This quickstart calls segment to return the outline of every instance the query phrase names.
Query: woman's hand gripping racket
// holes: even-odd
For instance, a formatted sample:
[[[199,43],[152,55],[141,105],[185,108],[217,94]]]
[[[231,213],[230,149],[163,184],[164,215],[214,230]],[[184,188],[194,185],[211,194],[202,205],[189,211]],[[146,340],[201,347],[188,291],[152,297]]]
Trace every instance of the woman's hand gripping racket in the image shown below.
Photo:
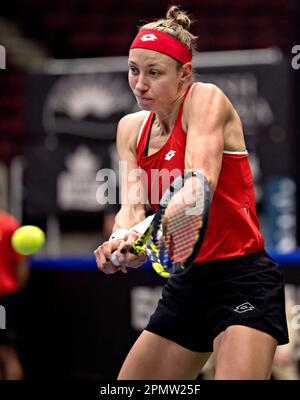
[[[198,172],[193,171],[177,177],[163,195],[156,213],[149,226],[143,234],[134,242],[130,251],[135,254],[145,253],[150,260],[155,271],[162,277],[168,277],[186,272],[191,266],[199,251],[206,232],[208,221],[211,197],[210,188],[208,183],[204,175]],[[111,259],[114,265],[119,265],[115,251]]]

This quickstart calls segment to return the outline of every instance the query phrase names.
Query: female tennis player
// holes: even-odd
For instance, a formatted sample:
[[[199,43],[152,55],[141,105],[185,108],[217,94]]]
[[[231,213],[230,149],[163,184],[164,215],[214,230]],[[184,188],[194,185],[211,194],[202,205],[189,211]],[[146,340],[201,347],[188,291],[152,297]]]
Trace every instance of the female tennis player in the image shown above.
[[[196,38],[188,31],[192,20],[176,6],[170,6],[166,18],[142,26],[132,43],[129,54],[129,84],[142,111],[124,117],[118,122],[117,145],[121,161],[126,161],[127,171],[123,178],[127,191],[123,193],[122,206],[115,219],[114,231],[111,240],[104,243],[95,251],[96,261],[100,270],[108,274],[121,270],[126,273],[126,266],[139,267],[145,260],[145,256],[132,254],[128,251],[139,234],[129,228],[145,218],[145,202],[142,197],[145,191],[154,212],[161,196],[164,177],[158,177],[157,171],[182,174],[185,169],[203,171],[213,194],[207,231],[200,251],[192,268],[184,274],[168,279],[158,305],[147,326],[131,349],[119,373],[119,379],[195,379],[210,356],[214,351],[215,379],[269,379],[276,345],[288,342],[282,277],[276,265],[264,250],[264,240],[260,231],[256,213],[253,183],[240,119],[232,104],[220,89],[213,85],[193,81],[192,70],[192,55]],[[133,188],[140,193],[140,201],[133,201],[129,194]],[[116,267],[111,261],[111,255],[116,249],[120,267]],[[130,175],[139,168],[141,173],[139,181],[130,179]]]

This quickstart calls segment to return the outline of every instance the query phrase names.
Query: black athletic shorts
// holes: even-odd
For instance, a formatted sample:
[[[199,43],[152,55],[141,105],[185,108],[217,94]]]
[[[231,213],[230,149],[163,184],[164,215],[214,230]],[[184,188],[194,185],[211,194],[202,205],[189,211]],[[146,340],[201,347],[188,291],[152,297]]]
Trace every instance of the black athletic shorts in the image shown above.
[[[180,276],[170,278],[163,289],[162,296],[154,313],[145,329],[175,342],[190,350],[198,352],[213,352],[213,341],[216,336],[231,325],[244,325],[267,333],[274,337],[280,345],[288,342],[288,334],[285,311],[284,285],[282,275],[277,265],[265,251],[254,254],[211,262],[196,264],[186,273]]]

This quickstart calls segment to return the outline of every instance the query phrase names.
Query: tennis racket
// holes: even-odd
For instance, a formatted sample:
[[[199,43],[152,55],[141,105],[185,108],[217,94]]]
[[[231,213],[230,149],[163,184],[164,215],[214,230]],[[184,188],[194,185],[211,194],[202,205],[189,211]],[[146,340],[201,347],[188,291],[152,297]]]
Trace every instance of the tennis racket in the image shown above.
[[[211,198],[210,188],[207,180],[204,175],[199,172],[194,171],[190,171],[176,178],[162,196],[159,206],[150,224],[143,234],[134,242],[130,251],[135,254],[145,253],[151,262],[154,269],[159,275],[166,278],[186,272],[191,266],[199,251],[207,229]],[[119,265],[115,250],[112,255],[111,260],[114,265]]]

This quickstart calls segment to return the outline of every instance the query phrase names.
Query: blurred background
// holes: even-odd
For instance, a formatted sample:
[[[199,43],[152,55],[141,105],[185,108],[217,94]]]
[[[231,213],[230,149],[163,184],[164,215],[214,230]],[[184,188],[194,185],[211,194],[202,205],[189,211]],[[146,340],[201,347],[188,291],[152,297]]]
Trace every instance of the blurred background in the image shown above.
[[[106,205],[108,190],[114,191],[97,172],[105,168],[112,168],[118,172],[115,138],[117,122],[124,114],[138,110],[127,83],[126,57],[131,42],[137,32],[137,27],[156,18],[164,17],[169,1],[67,0],[12,0],[1,5],[0,20],[1,67],[0,80],[0,208],[9,212],[22,224],[34,224],[45,230],[48,240],[41,252],[28,260],[30,275],[21,294],[18,331],[18,350],[26,379],[33,379],[46,377],[100,379],[114,379],[129,348],[145,324],[159,297],[163,281],[147,267],[124,276],[116,275],[107,277],[97,271],[92,251],[110,235],[114,217],[119,205]],[[258,213],[268,249],[280,263],[285,276],[294,334],[292,356],[298,364],[300,349],[296,308],[300,301],[300,259],[297,249],[299,242],[299,172],[297,154],[300,147],[298,112],[300,104],[300,74],[297,63],[295,46],[300,45],[300,3],[295,0],[186,0],[179,4],[196,20],[191,31],[198,36],[194,67],[198,80],[217,84],[232,101],[242,119],[255,185]]]

